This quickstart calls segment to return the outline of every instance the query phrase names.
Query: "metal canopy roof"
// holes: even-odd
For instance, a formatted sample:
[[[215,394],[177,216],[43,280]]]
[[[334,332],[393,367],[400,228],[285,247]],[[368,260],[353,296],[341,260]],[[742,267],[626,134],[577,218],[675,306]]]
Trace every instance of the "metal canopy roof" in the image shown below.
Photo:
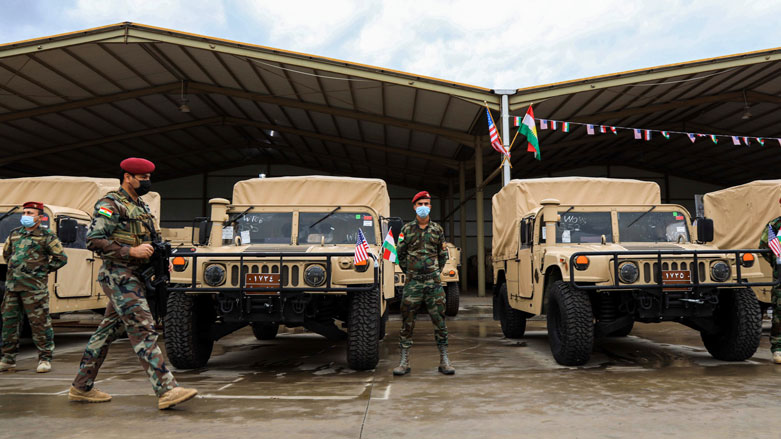
[[[492,90],[376,67],[130,23],[120,24],[0,46],[0,177],[57,174],[115,176],[119,160],[129,154],[147,157],[160,164],[156,180],[252,164],[290,164],[336,174],[384,178],[388,183],[410,186],[439,184],[442,189],[456,174],[461,160],[472,166],[475,145],[481,146],[487,171],[494,170],[500,161],[487,142],[483,101],[497,111],[500,99]],[[511,112],[520,116],[531,102],[538,118],[654,129],[781,138],[781,48],[622,73],[517,90],[510,98]],[[593,165],[628,165],[725,185],[776,177],[777,149],[770,146],[737,147],[700,141],[692,145],[685,136],[643,142],[634,140],[631,134],[587,136],[583,129],[568,133],[539,131],[544,161],[538,162],[515,145],[513,177],[530,177]],[[743,121],[744,91],[753,117]],[[184,102],[191,111],[179,111]]]
[[[129,154],[147,157],[160,164],[156,178],[173,177],[255,163],[286,163],[329,172],[384,178],[393,183],[410,185],[432,180],[447,184],[443,177],[456,171],[461,145],[469,145],[468,158],[476,138],[471,134],[484,100],[498,103],[498,97],[487,89],[336,60],[188,34],[131,23],[123,23],[85,31],[0,46],[0,141],[4,146],[0,155],[0,177],[43,174],[116,175],[119,160]],[[181,112],[181,104],[189,106],[190,112]]]

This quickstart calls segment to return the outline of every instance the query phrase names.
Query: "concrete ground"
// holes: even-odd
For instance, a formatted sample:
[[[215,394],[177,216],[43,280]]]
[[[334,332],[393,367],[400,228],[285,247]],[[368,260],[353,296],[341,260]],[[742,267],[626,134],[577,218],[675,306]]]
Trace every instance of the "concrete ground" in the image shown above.
[[[446,377],[436,372],[438,360],[429,319],[419,318],[412,355],[412,374],[393,378],[391,370],[398,362],[397,335],[400,321],[391,318],[378,367],[374,371],[358,372],[345,368],[345,346],[312,334],[288,331],[271,341],[256,341],[248,327],[217,342],[207,369],[174,372],[181,385],[198,388],[201,397],[167,411],[159,412],[150,386],[126,339],[115,342],[101,371],[97,386],[115,397],[109,404],[71,404],[65,396],[90,333],[89,328],[57,328],[54,370],[48,374],[35,374],[35,352],[28,340],[20,354],[17,373],[0,374],[0,438],[26,438],[158,437],[163,438],[267,437],[274,438],[470,438],[551,437],[584,438],[731,437],[776,438],[781,436],[781,366],[771,364],[766,331],[759,352],[748,362],[730,363],[714,360],[705,351],[696,332],[677,324],[638,325],[628,338],[598,340],[591,361],[584,367],[573,368],[556,365],[549,351],[544,321],[531,321],[524,340],[503,339],[498,323],[486,318],[491,309],[486,299],[465,299],[459,317],[450,321],[450,353],[458,374]]]

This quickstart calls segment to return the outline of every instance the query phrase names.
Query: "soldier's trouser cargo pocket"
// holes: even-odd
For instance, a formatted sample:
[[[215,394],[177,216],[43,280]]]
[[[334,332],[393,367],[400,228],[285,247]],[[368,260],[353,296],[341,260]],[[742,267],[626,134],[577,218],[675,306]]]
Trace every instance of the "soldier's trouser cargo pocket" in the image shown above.
[[[400,348],[410,348],[413,343],[412,338],[416,316],[421,305],[424,303],[435,329],[434,336],[438,346],[448,346],[448,333],[445,321],[445,293],[440,283],[432,279],[422,281],[410,279],[404,287],[402,300],[400,308],[402,316],[402,325],[400,333]]]
[[[3,299],[1,308],[3,325],[2,334],[2,348],[3,358],[9,362],[14,362],[19,348],[19,335],[23,314],[27,315],[31,328],[33,341],[39,353],[39,361],[51,361],[54,348],[54,337],[49,310],[49,291],[45,290],[19,291],[6,291]]]
[[[145,288],[142,282],[131,269],[114,264],[109,271],[105,265],[101,268],[98,280],[104,292],[110,300],[103,319],[95,332],[89,340],[81,361],[79,371],[73,383],[75,388],[86,391],[91,389],[112,342],[126,329],[131,346],[137,355],[151,382],[155,393],[159,396],[177,386],[175,379],[166,367],[163,355],[157,343],[158,334],[155,330],[154,323],[145,295]]]

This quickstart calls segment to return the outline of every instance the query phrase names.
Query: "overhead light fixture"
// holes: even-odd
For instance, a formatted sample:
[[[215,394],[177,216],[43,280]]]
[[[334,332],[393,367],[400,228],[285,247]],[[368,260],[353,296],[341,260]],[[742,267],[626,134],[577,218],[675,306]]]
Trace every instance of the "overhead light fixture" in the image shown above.
[[[182,79],[181,84],[181,88],[180,101],[181,105],[178,107],[181,112],[185,113],[189,113],[191,110],[187,103],[188,102],[189,102],[188,98],[185,97],[185,93],[186,81]]]
[[[744,112],[742,116],[741,117],[742,120],[747,120],[751,118],[752,116],[747,100],[745,89],[743,90],[744,104]]]

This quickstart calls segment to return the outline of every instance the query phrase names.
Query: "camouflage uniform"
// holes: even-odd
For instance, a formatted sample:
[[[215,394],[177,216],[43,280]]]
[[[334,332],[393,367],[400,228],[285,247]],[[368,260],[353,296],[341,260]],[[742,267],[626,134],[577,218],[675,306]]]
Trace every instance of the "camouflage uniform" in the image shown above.
[[[151,234],[144,224],[154,227],[153,217],[143,200],[134,201],[123,188],[109,193],[95,204],[94,219],[87,237],[89,249],[99,253],[104,261],[98,275],[98,281],[110,301],[106,309],[104,317],[96,331],[89,340],[81,361],[79,371],[73,383],[76,389],[87,392],[91,389],[111,344],[125,328],[132,347],[149,377],[155,392],[158,396],[178,386],[172,374],[166,367],[162,353],[157,344],[158,333],[154,330],[154,322],[145,295],[145,285],[137,273],[141,267],[147,264],[148,260],[130,258],[130,248],[151,241]]]
[[[770,334],[771,352],[781,351],[781,286],[775,286],[772,290],[772,296],[771,303],[773,311],[772,324]],[[771,253],[765,253],[761,255],[770,263],[773,270],[774,279],[778,279],[781,270],[781,266],[777,263],[775,255]],[[759,247],[761,249],[769,249],[768,240],[768,229],[765,227],[761,236]],[[781,230],[781,217],[776,218],[768,223],[777,235]]]
[[[407,283],[404,287],[401,306],[401,312],[403,321],[400,333],[400,345],[403,350],[412,347],[412,336],[417,312],[423,302],[435,327],[435,339],[438,346],[448,346],[448,333],[445,321],[445,293],[440,281],[440,273],[447,260],[444,229],[439,225],[430,220],[425,229],[421,229],[415,220],[404,225],[401,231],[397,252],[400,268],[406,273]]]
[[[31,232],[20,226],[11,232],[3,248],[3,257],[7,261],[6,290],[2,303],[2,346],[3,360],[7,363],[14,363],[19,347],[18,337],[23,312],[27,315],[32,331],[33,341],[39,352],[39,361],[51,361],[54,348],[54,337],[49,310],[48,275],[65,265],[67,261],[62,245],[54,233],[38,224]]]

